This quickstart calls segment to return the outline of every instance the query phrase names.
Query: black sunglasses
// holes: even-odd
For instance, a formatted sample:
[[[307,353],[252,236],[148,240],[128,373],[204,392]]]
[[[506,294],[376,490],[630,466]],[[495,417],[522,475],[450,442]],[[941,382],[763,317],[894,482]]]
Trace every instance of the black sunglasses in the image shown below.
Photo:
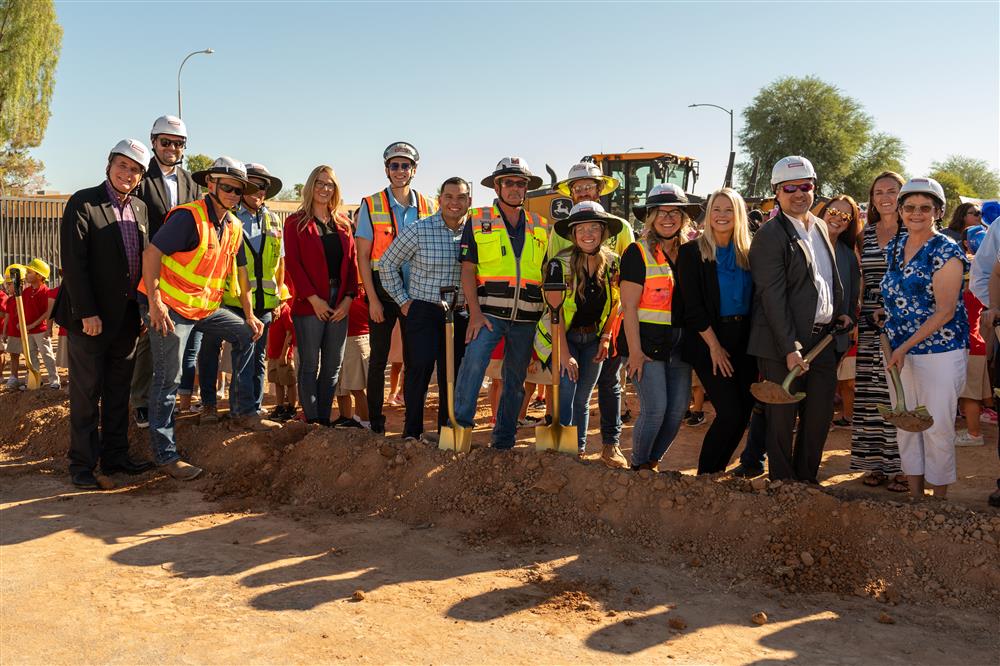
[[[226,183],[218,183],[218,186],[221,191],[227,193],[233,193],[238,196],[242,196],[244,192],[244,188],[230,185]]]
[[[186,140],[172,140],[164,138],[160,138],[159,141],[160,146],[164,148],[168,148],[172,146],[181,149],[185,148],[186,144]]]

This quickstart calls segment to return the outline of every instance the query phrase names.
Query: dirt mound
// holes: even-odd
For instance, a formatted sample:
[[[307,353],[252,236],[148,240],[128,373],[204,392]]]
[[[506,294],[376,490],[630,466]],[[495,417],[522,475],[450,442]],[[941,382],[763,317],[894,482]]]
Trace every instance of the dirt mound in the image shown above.
[[[597,544],[624,548],[632,561],[665,560],[737,586],[763,582],[785,592],[829,592],[870,597],[892,605],[901,601],[995,608],[1000,601],[1000,517],[937,501],[918,504],[840,499],[814,486],[687,476],[674,472],[610,470],[599,464],[521,448],[506,453],[484,448],[459,455],[374,436],[362,430],[337,431],[294,422],[273,433],[235,434],[224,426],[198,427],[181,422],[178,436],[191,460],[211,471],[207,492],[211,498],[242,497],[325,508],[335,512],[389,516],[413,524],[436,524],[460,530],[473,547],[485,548],[499,540],[516,543],[553,542],[587,547]],[[66,410],[53,393],[0,397],[3,414],[21,414],[18,418],[0,418],[0,446],[6,455],[53,455],[65,452]],[[591,602],[571,595],[563,601],[577,605]]]
[[[68,449],[70,426],[69,417],[68,398],[65,392],[49,389],[32,391],[5,391],[0,397],[0,449],[8,462],[31,462],[54,457],[65,457]]]

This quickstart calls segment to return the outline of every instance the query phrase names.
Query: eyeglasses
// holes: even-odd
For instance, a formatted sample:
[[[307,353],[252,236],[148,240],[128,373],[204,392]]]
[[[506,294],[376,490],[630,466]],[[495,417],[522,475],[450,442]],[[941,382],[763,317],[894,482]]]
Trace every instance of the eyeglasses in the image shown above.
[[[233,186],[229,184],[225,183],[218,183],[218,187],[222,192],[227,193],[233,193],[238,196],[242,196],[245,190],[241,187]]]
[[[179,140],[172,140],[160,137],[159,140],[159,144],[162,148],[166,148],[175,147],[179,149],[184,149],[186,145],[186,140],[183,139]]]
[[[931,205],[925,204],[921,205],[905,204],[900,207],[903,212],[907,214],[913,214],[915,211],[925,215],[932,213],[935,207]]]
[[[824,216],[834,216],[838,217],[845,222],[850,222],[852,219],[852,214],[830,207],[825,212]]]
[[[333,182],[325,181],[316,181],[313,187],[317,190],[333,190],[337,187]]]
[[[581,194],[585,194],[592,193],[596,192],[598,188],[597,184],[593,183],[582,183],[580,184],[575,184],[570,188],[573,193]]]
[[[527,189],[528,183],[526,180],[518,179],[512,179],[508,178],[499,181],[500,186],[515,189]]]
[[[683,213],[679,210],[675,208],[664,209],[662,208],[657,208],[654,213],[654,217],[666,217],[673,221],[680,221],[683,217]]]
[[[403,163],[396,162],[388,164],[388,169],[391,171],[412,171],[413,165],[409,163]]]
[[[983,216],[981,210],[975,209],[973,209],[966,212],[967,215],[971,215],[978,218]]]
[[[786,184],[781,186],[782,192],[790,194],[797,191],[806,192],[812,191],[815,187],[814,183],[802,183],[800,184]]]

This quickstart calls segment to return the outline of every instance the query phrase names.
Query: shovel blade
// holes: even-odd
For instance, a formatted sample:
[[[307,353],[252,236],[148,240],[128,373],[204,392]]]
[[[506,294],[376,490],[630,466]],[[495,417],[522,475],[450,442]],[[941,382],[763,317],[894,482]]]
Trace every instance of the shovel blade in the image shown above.
[[[444,450],[449,450],[466,453],[471,449],[471,432],[468,428],[444,426],[440,428],[438,448]]]
[[[564,426],[554,423],[546,426],[535,426],[536,451],[545,451],[549,450],[572,455],[578,455],[577,426]]]
[[[805,393],[801,393],[792,394],[785,390],[781,385],[771,381],[765,381],[752,384],[751,388],[751,392],[755,399],[766,404],[791,404],[799,402],[805,397]]]
[[[29,371],[27,379],[27,388],[30,390],[36,390],[41,388],[42,383],[40,374],[34,371]]]

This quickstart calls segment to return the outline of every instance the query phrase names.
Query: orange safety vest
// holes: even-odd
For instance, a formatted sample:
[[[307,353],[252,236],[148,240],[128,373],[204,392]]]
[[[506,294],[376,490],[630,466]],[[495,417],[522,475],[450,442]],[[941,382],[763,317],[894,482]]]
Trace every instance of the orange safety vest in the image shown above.
[[[390,192],[388,188],[377,193],[364,198],[361,203],[367,207],[373,230],[373,238],[370,258],[373,270],[378,270],[379,260],[399,232],[399,226],[395,219],[390,200]],[[417,201],[418,219],[430,216],[438,211],[438,205],[436,200],[427,197],[413,190]]]
[[[174,208],[171,212],[181,209],[190,211],[194,218],[199,238],[198,244],[193,250],[177,252],[162,257],[159,289],[162,301],[170,308],[187,319],[201,320],[220,307],[227,276],[235,267],[236,256],[242,240],[242,224],[227,212],[221,240],[208,216],[208,203],[204,198]],[[146,290],[144,282],[140,280],[139,291],[145,294]],[[165,223],[169,223],[169,213]]]
[[[638,307],[638,322],[667,325],[671,325],[672,301],[675,282],[673,271],[667,258],[658,245],[652,249],[646,239],[636,241],[646,268],[645,280],[642,293]]]

